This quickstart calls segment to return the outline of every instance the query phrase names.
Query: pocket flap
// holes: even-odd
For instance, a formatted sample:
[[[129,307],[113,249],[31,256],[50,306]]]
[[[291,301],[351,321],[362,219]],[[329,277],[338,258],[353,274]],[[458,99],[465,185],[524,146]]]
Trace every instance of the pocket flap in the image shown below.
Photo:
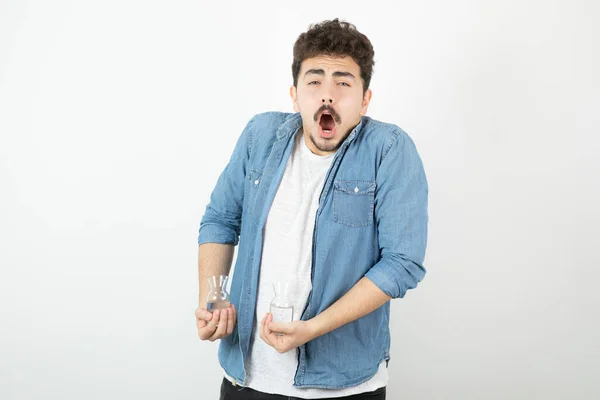
[[[252,186],[257,187],[259,186],[262,176],[262,172],[256,168],[252,168],[249,172],[248,174],[248,178],[251,182]]]
[[[335,189],[349,194],[356,195],[362,195],[375,192],[376,184],[374,181],[350,180],[335,180],[334,185]]]

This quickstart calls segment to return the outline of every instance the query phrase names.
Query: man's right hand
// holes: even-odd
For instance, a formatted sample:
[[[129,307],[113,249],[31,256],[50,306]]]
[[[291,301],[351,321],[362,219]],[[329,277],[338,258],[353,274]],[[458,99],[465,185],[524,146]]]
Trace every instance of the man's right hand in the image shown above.
[[[201,340],[208,340],[212,342],[227,336],[232,333],[236,323],[236,311],[234,306],[232,303],[228,309],[216,310],[212,313],[207,311],[205,305],[202,305],[197,308],[195,312],[197,323],[198,334]]]

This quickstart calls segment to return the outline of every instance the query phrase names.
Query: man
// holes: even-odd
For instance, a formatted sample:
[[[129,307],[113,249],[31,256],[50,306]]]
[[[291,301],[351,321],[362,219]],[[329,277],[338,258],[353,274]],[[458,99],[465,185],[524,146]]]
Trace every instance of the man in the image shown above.
[[[370,41],[352,25],[335,19],[317,24],[299,36],[294,46],[292,100],[295,114],[272,112],[257,115],[250,120],[238,141],[228,165],[219,178],[201,222],[198,241],[200,303],[196,313],[198,332],[201,340],[220,340],[219,358],[225,377],[221,386],[221,399],[351,398],[356,399],[385,399],[390,344],[389,323],[389,299],[402,297],[424,277],[423,261],[426,247],[428,186],[421,161],[410,137],[398,127],[365,117],[372,94],[369,88],[375,55]],[[207,277],[215,275],[228,275],[238,240],[238,255],[231,287],[231,307],[210,313],[206,311]],[[274,282],[288,282],[292,289],[293,322],[274,322],[269,310]]]

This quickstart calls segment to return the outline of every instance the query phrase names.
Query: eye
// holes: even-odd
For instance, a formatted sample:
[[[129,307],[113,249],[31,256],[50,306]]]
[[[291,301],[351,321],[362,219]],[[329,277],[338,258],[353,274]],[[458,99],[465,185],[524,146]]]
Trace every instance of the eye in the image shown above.
[[[317,81],[312,81],[307,84],[310,85],[318,84],[321,82]]]
[[[350,85],[346,82],[340,82],[337,84],[344,86],[350,87]]]

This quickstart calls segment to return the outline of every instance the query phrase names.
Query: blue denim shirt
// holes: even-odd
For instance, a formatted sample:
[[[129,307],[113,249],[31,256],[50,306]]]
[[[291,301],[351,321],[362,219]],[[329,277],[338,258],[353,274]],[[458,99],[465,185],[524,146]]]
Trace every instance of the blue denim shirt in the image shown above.
[[[401,297],[425,277],[423,262],[426,248],[428,215],[427,209],[428,187],[422,163],[413,142],[407,134],[397,126],[362,117],[360,122],[340,146],[327,173],[316,213],[312,247],[312,288],[301,320],[309,320],[325,310],[346,293],[363,277],[367,277],[392,299]],[[250,120],[239,139],[229,162],[219,178],[200,224],[198,243],[240,244],[230,289],[231,299],[237,310],[237,324],[231,336],[221,339],[218,355],[223,369],[243,387],[247,383],[244,362],[248,356],[254,318],[263,318],[255,315],[264,226],[271,205],[294,145],[294,135],[303,127],[300,114],[270,112],[257,115]],[[389,303],[359,319],[298,347],[298,366],[293,385],[300,388],[340,389],[357,385],[375,376],[380,362],[390,360]]]

